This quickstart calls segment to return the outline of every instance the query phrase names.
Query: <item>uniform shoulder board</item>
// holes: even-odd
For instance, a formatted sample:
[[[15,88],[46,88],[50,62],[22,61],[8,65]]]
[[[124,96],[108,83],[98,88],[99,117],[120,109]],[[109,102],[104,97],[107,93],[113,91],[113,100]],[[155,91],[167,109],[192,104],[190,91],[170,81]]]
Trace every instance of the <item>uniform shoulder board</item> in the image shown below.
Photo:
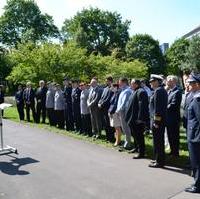
[[[197,101],[200,102],[200,92],[198,93],[193,97],[196,98]]]

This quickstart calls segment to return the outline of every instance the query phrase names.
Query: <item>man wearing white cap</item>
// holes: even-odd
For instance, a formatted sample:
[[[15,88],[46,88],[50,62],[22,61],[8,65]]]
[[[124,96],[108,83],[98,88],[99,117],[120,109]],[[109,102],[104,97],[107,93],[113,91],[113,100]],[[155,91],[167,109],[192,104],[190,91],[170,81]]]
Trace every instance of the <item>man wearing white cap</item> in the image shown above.
[[[166,114],[168,97],[167,93],[163,86],[163,79],[160,75],[156,75],[152,74],[150,79],[150,83],[152,88],[154,91],[150,99],[150,111],[151,129],[153,134],[153,138],[154,158],[149,165],[149,167],[156,168],[160,168],[164,166],[165,162],[164,140],[165,125],[166,119]]]

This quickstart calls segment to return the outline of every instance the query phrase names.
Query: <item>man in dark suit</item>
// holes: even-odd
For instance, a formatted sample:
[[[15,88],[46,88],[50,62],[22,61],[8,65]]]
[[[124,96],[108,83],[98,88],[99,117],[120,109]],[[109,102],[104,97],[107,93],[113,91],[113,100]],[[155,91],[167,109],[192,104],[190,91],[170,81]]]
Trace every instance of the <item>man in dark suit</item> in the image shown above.
[[[177,84],[177,80],[178,80],[176,76],[175,76],[172,75],[167,77],[167,82],[166,82],[169,89],[168,92],[168,97],[167,114],[167,118],[166,122],[167,132],[169,142],[171,151],[170,154],[171,155],[175,157],[178,157],[179,155],[179,150],[180,124],[180,106],[182,98],[182,92],[178,89]]]
[[[36,118],[35,105],[35,93],[33,89],[32,88],[31,82],[27,82],[26,87],[26,89],[25,89],[23,94],[26,107],[26,117],[28,122],[30,122],[30,109],[31,109],[34,122],[36,122]]]
[[[18,90],[15,95],[15,99],[16,103],[19,116],[20,120],[24,120],[24,103],[23,94],[23,90],[22,85],[19,85],[18,88]]]
[[[102,124],[105,129],[106,133],[106,137],[107,141],[114,142],[115,138],[114,137],[114,132],[115,132],[114,128],[110,126],[110,122],[108,114],[108,110],[110,106],[110,101],[113,94],[113,92],[111,90],[111,86],[113,82],[113,78],[111,77],[107,77],[106,81],[107,87],[104,88],[103,91],[101,98],[98,103],[98,106],[101,112],[103,119]]]
[[[4,94],[3,87],[4,89],[3,85],[0,85],[0,104],[4,103]],[[2,110],[2,118],[4,114],[4,110]]]
[[[164,140],[164,136],[166,120],[166,116],[167,106],[168,96],[166,91],[163,86],[163,79],[160,75],[156,75],[152,74],[150,79],[150,83],[153,90],[154,90],[153,94],[150,99],[150,104],[149,109],[150,107],[151,124],[151,128],[153,135],[154,158],[149,165],[149,167],[155,168],[159,168],[164,166],[165,162]]]
[[[131,82],[132,87],[134,91],[132,95],[129,99],[126,115],[126,121],[129,125],[131,129],[131,130],[134,134],[134,138],[138,148],[138,154],[133,157],[135,159],[143,158],[145,154],[145,145],[144,136],[145,126],[148,122],[149,118],[148,97],[147,93],[142,87],[141,89],[141,84],[140,80],[133,79]]]
[[[39,87],[36,92],[35,94],[37,103],[36,106],[36,122],[39,123],[40,123],[40,119],[41,113],[42,111],[42,123],[45,123],[46,117],[46,100],[47,86],[46,88],[45,83],[42,79],[40,82],[39,80]]]
[[[64,92],[65,104],[65,118],[66,130],[69,131],[73,131],[74,129],[74,125],[72,109],[72,87],[68,78],[64,78],[63,83],[64,87],[63,94]]]
[[[73,117],[74,121],[75,131],[81,133],[81,118],[80,103],[81,89],[79,88],[79,84],[77,80],[73,80],[75,81],[72,81],[72,96],[71,94],[72,100],[72,107]]]
[[[200,193],[200,74],[196,74],[192,73],[189,78],[188,80],[189,84],[189,89],[191,92],[195,92],[195,94],[193,97],[192,101],[189,106],[188,110],[187,125],[187,136],[189,152],[191,164],[193,172],[194,180],[194,184],[188,188],[185,189],[186,192],[195,193]]]
[[[98,103],[101,97],[102,93],[102,89],[98,86],[97,80],[98,79],[94,78],[91,80],[90,87],[91,85],[88,99],[87,103],[90,111],[91,117],[91,122],[92,126],[93,136],[95,139],[99,139],[101,135],[102,126],[101,113],[98,106]]]

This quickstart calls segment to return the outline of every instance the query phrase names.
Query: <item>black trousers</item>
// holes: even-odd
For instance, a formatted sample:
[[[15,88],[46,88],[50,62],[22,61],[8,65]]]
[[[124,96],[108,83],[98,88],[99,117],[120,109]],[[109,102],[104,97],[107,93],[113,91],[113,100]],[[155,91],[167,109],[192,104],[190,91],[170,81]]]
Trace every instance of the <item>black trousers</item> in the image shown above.
[[[153,139],[153,152],[154,158],[156,161],[158,163],[162,165],[166,164],[165,163],[165,154],[164,139],[165,125],[161,124],[159,127],[159,128],[152,127]]]
[[[20,120],[24,120],[24,104],[17,104],[17,108]]]
[[[64,119],[64,110],[55,110],[56,121],[56,125],[58,125],[58,128],[63,129],[64,129],[65,122]]]
[[[140,155],[144,155],[145,153],[145,143],[144,134],[145,128],[145,124],[141,124],[143,123],[139,124],[134,124],[132,127],[133,134],[132,135],[134,139],[135,146]]]
[[[81,114],[81,118],[82,128],[82,133],[86,134],[84,135],[92,136],[92,133],[91,120],[90,114]]]
[[[74,129],[73,112],[72,114],[72,105],[70,104],[65,103],[65,113],[64,111],[65,115],[65,119],[66,129],[68,131],[73,131]]]
[[[45,123],[46,117],[46,109],[45,104],[40,103],[42,102],[37,102],[36,111],[36,122],[39,123],[40,123],[40,118],[42,112],[42,123]]]
[[[81,132],[81,117],[80,108],[80,104],[78,105],[77,106],[73,108],[73,115],[74,123],[75,131],[80,132]]]
[[[47,112],[47,114],[49,121],[50,126],[55,126],[56,125],[55,116],[55,112],[53,108],[46,108]]]
[[[106,139],[111,142],[114,142],[115,141],[115,137],[114,136],[115,130],[114,128],[110,126],[110,120],[108,114],[108,110],[106,109],[101,109],[102,119],[102,126],[104,130],[105,128],[106,134]]]
[[[36,122],[36,118],[35,105],[34,103],[28,104],[26,102],[26,117],[28,122],[30,122],[30,109],[32,112],[32,114],[34,122]]]
[[[173,123],[167,124],[167,133],[170,146],[172,156],[173,155],[178,156],[179,154],[179,147],[180,143],[179,145],[180,135],[180,125],[178,121],[176,121]]]
[[[198,188],[200,189],[200,143],[193,143],[189,142],[188,144],[190,159],[193,172],[194,180],[195,181],[194,185]]]

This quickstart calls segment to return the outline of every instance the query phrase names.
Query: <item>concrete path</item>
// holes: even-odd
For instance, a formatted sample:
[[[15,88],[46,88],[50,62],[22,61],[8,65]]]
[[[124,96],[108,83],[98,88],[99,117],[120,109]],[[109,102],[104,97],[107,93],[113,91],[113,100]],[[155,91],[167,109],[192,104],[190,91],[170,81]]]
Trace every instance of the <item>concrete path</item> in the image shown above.
[[[133,160],[131,155],[124,153],[120,153],[112,149],[105,148],[97,145],[78,140],[68,137],[25,125],[4,120],[4,132],[6,144],[18,147],[19,155],[7,156],[0,156],[0,198],[3,199],[165,199],[169,198],[176,199],[191,199],[200,198],[200,194],[188,194],[183,191],[186,186],[192,183],[192,178],[186,174],[180,169],[175,168],[159,169],[153,169],[147,167],[149,160]]]

